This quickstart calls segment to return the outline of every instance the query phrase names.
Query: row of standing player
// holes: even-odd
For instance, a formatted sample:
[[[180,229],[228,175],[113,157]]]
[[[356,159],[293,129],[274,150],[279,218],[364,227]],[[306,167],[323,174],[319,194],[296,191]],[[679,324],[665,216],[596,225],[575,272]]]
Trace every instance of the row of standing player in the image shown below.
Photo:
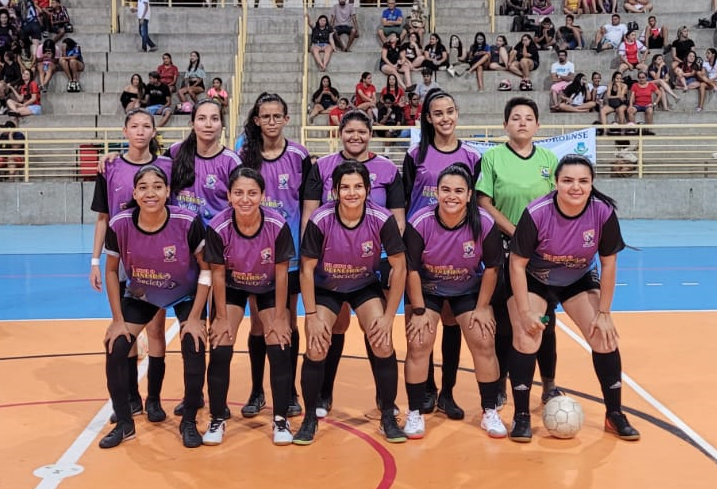
[[[472,179],[474,179],[479,170],[479,166],[480,156],[475,151],[471,151],[467,146],[456,139],[454,132],[458,114],[457,108],[451,97],[444,92],[435,92],[427,105],[429,109],[422,121],[422,129],[423,135],[421,145],[414,151],[407,155],[404,167],[404,177],[407,183],[406,188],[412,189],[412,195],[409,195],[407,199],[409,203],[408,208],[410,218],[411,211],[421,207],[423,203],[431,203],[431,201],[420,203],[422,196],[430,198],[435,195],[436,179],[436,173],[448,165],[447,160],[455,161],[458,160],[466,161],[473,166],[474,175]],[[280,157],[286,153],[286,149],[291,145],[282,139],[281,132],[282,124],[288,121],[286,113],[286,106],[280,98],[274,96],[274,101],[271,96],[264,96],[262,102],[262,97],[258,100],[253,112],[247,123],[247,129],[260,129],[261,133],[259,138],[252,138],[251,132],[247,130],[248,139],[248,143],[245,151],[241,154],[251,156],[252,150],[257,156],[261,166],[262,161],[268,163],[265,169],[275,167],[275,163],[281,159]],[[520,147],[521,140],[528,143],[527,149],[530,149],[527,159],[532,159],[536,150],[532,145],[532,137],[537,129],[537,109],[527,101],[523,101],[526,103],[518,103],[506,108],[506,129],[509,134],[510,142],[506,146],[509,150],[517,155],[516,151],[526,150],[526,147]],[[359,113],[354,115],[353,125],[351,120],[346,121],[341,130],[344,147],[344,151],[338,155],[334,155],[334,160],[333,165],[336,166],[337,160],[341,160],[345,158],[352,158],[365,163],[369,167],[369,162],[378,158],[373,155],[368,154],[367,148],[370,137],[370,122],[361,118]],[[386,389],[385,368],[376,368],[376,363],[385,363],[385,361],[377,362],[377,358],[386,359],[385,350],[381,356],[371,355],[371,348],[369,348],[369,356],[372,360],[372,364],[379,393],[383,390],[387,395],[378,397],[377,401],[382,409],[383,415],[382,424],[389,440],[396,441],[402,439],[402,434],[396,430],[395,423],[395,419],[393,415],[393,398],[395,398],[395,382],[392,396]],[[328,395],[326,395],[326,382],[322,388],[320,396],[307,395],[307,387],[302,377],[302,384],[304,387],[304,394],[307,407],[307,416],[304,421],[302,428],[294,439],[296,443],[310,443],[313,438],[313,433],[316,427],[314,413],[321,415],[326,413],[331,406],[330,398],[330,389]],[[212,393],[211,382],[213,369],[212,364],[213,356],[210,356],[210,371],[209,375],[210,383],[210,407],[212,407],[212,421],[209,429],[205,435],[205,443],[220,442],[224,431],[224,420],[228,415],[226,407],[226,391],[224,391],[224,399],[222,404],[212,403]],[[425,411],[426,397],[428,397],[428,404],[431,400],[430,395],[426,396],[425,384],[416,389],[416,385],[407,384],[409,392],[409,403],[411,406],[411,411],[409,415],[409,421],[413,420],[413,422],[407,424],[406,429],[411,432],[412,437],[418,437],[422,436],[422,428],[416,429],[415,428],[417,418],[422,426],[422,419],[415,408],[418,403],[420,409]],[[315,193],[308,192],[312,195],[304,196],[307,203],[311,202],[316,208],[316,201],[321,202],[322,185],[327,188],[331,188],[330,179],[326,178],[327,172],[324,173],[324,178],[321,178],[320,172],[322,167],[326,170],[327,160],[323,159],[313,169],[314,185],[306,185],[306,189],[313,188]],[[452,385],[446,385],[446,380],[450,384],[450,372],[448,376],[444,371],[444,389],[442,398],[444,410],[452,417],[459,418],[463,416],[462,411],[455,403],[452,399],[450,389]],[[514,110],[520,112],[521,107],[532,111],[533,127],[522,127],[524,123],[516,124],[521,127],[512,132],[509,121],[512,120]],[[294,186],[286,179],[297,175],[277,172],[269,177],[274,177],[274,183],[279,188],[301,188],[301,183]],[[489,205],[495,202],[496,206],[486,205],[485,206],[491,214],[501,213],[497,206],[500,205],[500,199],[494,195],[479,186],[483,196],[490,199]],[[391,206],[391,196],[387,197],[387,193],[391,194],[395,189],[396,178],[391,179],[389,171],[387,183],[392,185],[387,186],[382,190],[383,194],[384,204]],[[152,411],[157,411],[156,409],[150,410],[150,404],[158,407],[158,392],[155,391],[156,399],[151,388],[153,384],[150,379],[150,398],[148,398],[148,414],[152,420]],[[256,387],[256,382],[254,382],[255,388],[248,406],[255,406],[255,414],[261,408],[261,404],[254,402],[261,392]],[[402,210],[400,205],[391,210],[398,225],[402,226],[405,219],[402,215]],[[496,222],[504,233],[510,237],[510,227],[505,225],[498,215]],[[269,207],[277,207],[283,203],[281,201],[273,200],[268,196],[264,196],[264,202],[269,204]],[[222,365],[226,367],[227,377],[228,380],[228,367],[231,356],[231,345],[235,336],[232,336],[232,342],[228,345],[223,345],[229,347],[228,360],[223,361]],[[307,172],[306,157],[301,162],[301,178],[303,181]],[[501,188],[501,181],[498,181],[506,175],[498,175],[494,173],[494,176],[498,178],[490,183],[495,184],[495,189]],[[311,350],[311,346],[307,351],[307,360],[304,364],[304,368],[312,365]],[[543,185],[546,180],[550,181],[550,176],[546,179],[545,175],[546,167],[543,166],[539,168]],[[339,337],[335,336],[331,338],[331,347],[326,346],[326,350],[337,349],[333,347],[341,342],[335,340]],[[191,416],[184,416],[182,426],[188,426],[192,424]],[[313,322],[310,318],[314,315],[309,311],[307,326],[307,333],[312,329],[311,326]],[[499,431],[493,430],[489,430],[489,434],[497,436],[505,436]],[[500,385],[497,383],[491,386],[490,391],[492,392]],[[150,344],[150,369],[151,371],[152,351],[152,347]],[[276,153],[272,154],[267,149],[272,149],[272,142]],[[374,196],[374,192],[371,192],[371,199],[380,199],[380,197]],[[310,212],[304,212],[305,224]],[[293,405],[297,405],[296,400],[296,395],[294,390]],[[410,376],[408,366],[410,362],[407,362],[407,380]],[[434,152],[430,159],[426,157],[428,152]],[[334,356],[336,363],[340,357],[340,353]],[[460,331],[457,331],[458,335],[458,340],[457,344],[460,345]],[[409,341],[409,359],[411,356],[411,345]],[[275,398],[275,424],[276,426],[276,407],[277,403]],[[552,167],[548,166],[551,175],[554,167],[554,163]],[[456,358],[455,364],[457,368],[457,359],[458,353],[454,351]],[[252,118],[256,120],[253,128],[251,124]],[[321,322],[318,324],[333,324],[333,319],[329,323]],[[299,341],[291,341],[294,347]],[[446,354],[445,341],[444,344],[444,356],[448,356]],[[279,416],[281,419],[277,421],[285,421],[285,417]],[[183,436],[187,445],[187,438],[183,431]],[[297,240],[298,233],[294,233],[294,239]],[[487,403],[494,406],[491,407],[496,407],[493,401]],[[327,380],[332,380],[331,375],[327,375]],[[192,202],[197,202],[190,199],[185,199],[185,201]],[[389,162],[391,168],[395,171],[395,167]],[[196,409],[193,409],[192,415],[196,415]],[[398,202],[400,199],[394,199],[393,203]],[[204,136],[208,135],[208,131],[204,131]],[[416,172],[416,167],[420,167],[420,171]],[[372,177],[378,175],[372,171]],[[272,328],[266,328],[270,334]],[[263,355],[260,360],[263,367]],[[389,367],[388,370],[393,371],[394,367]],[[455,372],[453,375],[453,382],[455,382]],[[493,408],[489,407],[485,411],[487,412]],[[498,397],[491,394],[487,397]],[[198,436],[191,437],[196,441]],[[238,325],[238,321],[234,321],[233,324]],[[395,362],[395,354],[393,354],[393,362]],[[275,426],[275,442],[277,431]],[[262,114],[262,108],[266,105],[265,109]],[[455,154],[460,150],[464,153]],[[547,192],[542,192],[537,195],[542,195]],[[333,375],[335,375],[335,366],[333,369]],[[506,371],[504,367],[500,371],[502,372]],[[481,386],[481,392],[484,392],[483,386]],[[551,389],[547,389],[546,392],[550,393]],[[295,312],[295,298],[293,302]],[[261,378],[259,378],[259,385],[261,385]],[[390,168],[384,165],[385,170]],[[314,422],[313,427],[311,423],[313,418]],[[217,436],[210,436],[214,433],[215,435],[218,432]],[[439,406],[441,403],[441,398],[439,398]],[[444,370],[446,365],[445,364],[449,362],[444,362]],[[324,401],[323,407],[320,401]],[[415,429],[409,429],[412,425]],[[513,437],[514,440],[521,437]],[[509,198],[514,199],[515,195]],[[455,319],[453,320],[449,322],[454,323]],[[444,337],[451,337],[444,334]],[[273,103],[276,107],[271,107]],[[272,112],[272,108],[277,110]],[[307,307],[308,311],[312,307]],[[295,313],[290,316],[295,317]],[[294,321],[294,331],[295,329],[295,319]],[[339,325],[339,330],[343,327]],[[183,337],[187,336],[183,332]],[[554,368],[554,358],[553,360],[553,370]],[[344,330],[347,323],[343,326]],[[257,362],[252,361],[253,365]],[[380,374],[383,370],[384,375]],[[383,384],[384,389],[380,388]],[[444,159],[439,158],[442,155]],[[487,177],[485,181],[490,180]],[[263,395],[261,401],[263,404]],[[329,183],[325,184],[328,179]],[[311,204],[308,205],[310,210]],[[215,329],[213,324],[212,330]],[[120,436],[119,441],[123,438]],[[431,165],[427,164],[431,161]],[[427,166],[431,166],[430,170]],[[446,403],[447,399],[450,403]],[[392,424],[389,420],[393,420]],[[481,371],[484,369],[477,369]],[[533,197],[531,196],[528,201]]]

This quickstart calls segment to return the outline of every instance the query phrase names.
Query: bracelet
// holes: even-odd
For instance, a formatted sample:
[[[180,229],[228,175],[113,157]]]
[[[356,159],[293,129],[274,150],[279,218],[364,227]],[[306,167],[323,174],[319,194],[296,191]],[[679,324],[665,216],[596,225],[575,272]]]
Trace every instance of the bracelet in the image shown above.
[[[317,312],[315,311],[311,312],[305,312],[305,316],[317,314]]]
[[[598,314],[609,315],[610,315],[610,311],[604,311],[598,310]]]
[[[100,258],[93,258],[95,257],[91,258],[91,266],[100,266]]]

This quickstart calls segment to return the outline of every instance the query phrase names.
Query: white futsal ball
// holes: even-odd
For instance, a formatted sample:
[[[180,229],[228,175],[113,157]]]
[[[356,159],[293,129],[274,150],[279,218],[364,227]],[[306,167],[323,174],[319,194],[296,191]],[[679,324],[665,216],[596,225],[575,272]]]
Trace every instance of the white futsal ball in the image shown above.
[[[574,399],[568,396],[562,395],[551,398],[545,405],[542,416],[544,426],[550,434],[554,437],[562,439],[569,439],[574,437],[580,430],[583,424],[584,418],[584,414],[581,405]]]

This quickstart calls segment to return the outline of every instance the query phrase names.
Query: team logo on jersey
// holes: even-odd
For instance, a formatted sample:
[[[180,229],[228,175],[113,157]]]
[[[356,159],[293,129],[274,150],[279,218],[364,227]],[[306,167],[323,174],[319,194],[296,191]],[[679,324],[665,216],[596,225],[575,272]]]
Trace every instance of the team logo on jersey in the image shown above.
[[[168,246],[163,248],[164,262],[174,262],[177,260],[176,253],[176,246],[172,245],[173,246]]]
[[[374,245],[373,241],[366,241],[361,244],[362,256],[363,257],[368,257],[373,256],[373,245]]]
[[[272,249],[270,248],[266,248],[262,250],[261,249],[260,255],[262,260],[261,264],[268,264],[272,262]]]
[[[279,174],[278,177],[278,189],[281,190],[287,190],[289,187],[289,174]]]
[[[593,247],[595,244],[595,232],[594,228],[589,230],[583,232],[583,247],[586,248]]]
[[[216,175],[212,174],[208,174],[206,177],[205,182],[205,187],[210,189],[214,189],[218,180]]]
[[[471,258],[475,257],[475,242],[472,240],[463,243],[463,258]]]
[[[370,183],[373,188],[373,186],[376,180],[377,176],[375,173],[370,173],[369,178],[370,176]]]
[[[544,166],[545,167],[541,167],[540,170],[541,177],[545,179],[549,179],[550,177],[550,172],[549,168]]]

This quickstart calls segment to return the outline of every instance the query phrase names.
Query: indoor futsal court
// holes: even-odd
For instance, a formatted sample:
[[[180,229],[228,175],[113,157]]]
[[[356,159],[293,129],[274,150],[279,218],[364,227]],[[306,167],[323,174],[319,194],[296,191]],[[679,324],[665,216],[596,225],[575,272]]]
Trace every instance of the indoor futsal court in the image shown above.
[[[239,410],[249,394],[249,364],[246,352],[247,319],[238,334],[229,397],[232,414],[222,446],[184,449],[178,431],[179,419],[170,413],[183,394],[178,328],[173,318],[167,318],[167,369],[162,395],[168,420],[152,425],[144,416],[136,417],[137,438],[107,451],[98,448],[99,435],[108,432],[111,409],[106,390],[102,341],[110,314],[105,295],[92,291],[88,278],[93,226],[4,226],[0,228],[0,421],[2,444],[0,483],[2,489],[144,488],[263,487],[380,489],[508,487],[555,488],[717,488],[717,380],[714,351],[717,344],[717,222],[622,221],[624,238],[631,247],[620,254],[613,312],[621,339],[624,411],[643,437],[637,442],[625,442],[603,431],[604,412],[598,383],[584,341],[565,314],[559,313],[557,385],[581,403],[586,418],[582,429],[573,440],[552,439],[542,425],[539,383],[533,390],[531,402],[534,437],[529,445],[491,439],[479,427],[479,395],[468,350],[464,343],[455,399],[466,411],[466,420],[453,422],[441,414],[428,415],[426,438],[390,446],[379,433],[374,388],[363,342],[357,323],[349,329],[334,396],[333,410],[320,424],[315,443],[309,447],[272,445],[270,408],[251,420],[241,418]],[[406,357],[403,317],[398,315],[394,335],[399,360]],[[403,411],[407,407],[402,373],[397,403]],[[500,416],[507,424],[513,415],[511,396]],[[205,431],[209,415],[207,407],[199,413],[199,431]],[[290,420],[295,432],[301,418]],[[436,362],[440,362],[440,346],[436,347]],[[145,382],[140,381],[140,391],[146,395]],[[269,394],[268,369],[264,387]]]

